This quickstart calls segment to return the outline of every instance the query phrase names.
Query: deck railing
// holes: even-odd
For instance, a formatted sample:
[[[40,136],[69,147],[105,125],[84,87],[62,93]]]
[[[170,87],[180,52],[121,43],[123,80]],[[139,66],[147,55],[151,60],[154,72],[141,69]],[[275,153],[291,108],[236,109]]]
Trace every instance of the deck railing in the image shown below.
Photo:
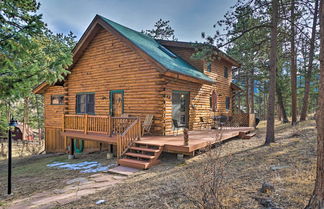
[[[86,114],[82,115],[74,114],[65,114],[63,117],[63,125],[62,127],[63,131],[73,131],[82,132],[85,134],[91,133],[111,135],[116,134],[120,134],[124,133],[127,128],[138,118],[134,117],[112,117],[108,115],[90,115]]]
[[[131,144],[136,140],[139,140],[141,136],[141,123],[139,118],[138,118],[130,124],[131,125],[127,127],[123,133],[119,134],[117,134],[117,157],[120,158]]]
[[[127,128],[135,121],[139,118],[136,117],[112,117],[112,129],[114,134],[120,134],[124,133]]]

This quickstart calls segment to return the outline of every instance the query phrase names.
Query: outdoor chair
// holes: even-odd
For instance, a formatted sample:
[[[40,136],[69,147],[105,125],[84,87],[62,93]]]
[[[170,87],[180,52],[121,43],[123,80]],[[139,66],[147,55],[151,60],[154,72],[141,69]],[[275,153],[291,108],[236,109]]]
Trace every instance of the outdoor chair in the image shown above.
[[[145,134],[151,134],[150,130],[152,125],[153,119],[153,115],[149,114],[148,115],[147,114],[143,123],[142,130],[142,137]]]
[[[177,130],[177,134],[178,136],[178,132],[180,128],[178,124],[178,121],[174,119],[172,119],[173,125],[173,136],[176,129]]]
[[[202,128],[204,125],[207,130],[207,127],[209,124],[207,120],[206,118],[206,121],[203,117],[199,117],[200,119],[200,130],[202,130]]]
[[[129,117],[129,114],[128,113],[124,113],[120,116],[123,117]]]
[[[219,126],[222,127],[225,125],[228,120],[228,118],[227,117],[222,115],[222,116],[219,117]]]

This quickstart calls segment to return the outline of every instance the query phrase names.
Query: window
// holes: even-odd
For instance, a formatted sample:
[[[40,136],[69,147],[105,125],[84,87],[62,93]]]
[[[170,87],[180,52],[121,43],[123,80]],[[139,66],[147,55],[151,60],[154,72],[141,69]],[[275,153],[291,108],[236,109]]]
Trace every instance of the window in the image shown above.
[[[227,78],[228,78],[228,67],[224,66],[224,77]]]
[[[82,94],[77,94],[76,99],[76,110],[77,114],[95,114],[95,94],[93,93],[80,93]]]
[[[210,107],[212,111],[216,112],[217,108],[217,95],[215,91],[213,91],[210,97]]]
[[[160,45],[157,47],[169,56],[173,58],[174,58],[178,57],[172,52],[163,46],[161,45]]]
[[[210,72],[211,72],[211,63],[208,63],[207,66],[207,71]]]
[[[230,108],[230,97],[226,97],[226,110],[229,110]]]
[[[64,103],[64,96],[62,95],[52,95],[51,98],[51,104],[54,105],[63,105]]]

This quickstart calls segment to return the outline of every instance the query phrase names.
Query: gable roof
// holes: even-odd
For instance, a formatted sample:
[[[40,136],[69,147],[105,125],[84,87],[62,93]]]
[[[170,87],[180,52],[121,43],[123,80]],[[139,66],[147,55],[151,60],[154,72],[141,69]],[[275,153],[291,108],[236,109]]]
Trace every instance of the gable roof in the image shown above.
[[[134,30],[121,25],[106,18],[99,15],[96,15],[72,51],[73,53],[73,64],[69,68],[69,70],[72,69],[75,64],[80,57],[87,46],[97,33],[101,27],[118,36],[123,40],[121,41],[127,42],[129,46],[137,51],[142,55],[148,58],[152,61],[159,67],[157,70],[161,70],[161,72],[168,76],[188,80],[193,82],[206,83],[212,84],[216,82],[215,80],[209,77],[190,64],[184,60],[179,56],[175,55],[156,40],[144,34]],[[32,90],[34,94],[41,93],[50,85],[44,82]]]
[[[157,62],[167,69],[176,73],[185,75],[202,80],[212,83],[216,82],[215,81],[184,60],[178,56],[172,56],[168,50],[154,39],[144,34],[121,25],[106,18],[99,15],[97,16],[99,17],[126,38],[143,51]]]
[[[191,42],[175,41],[158,39],[156,41],[165,46],[178,47],[185,48],[189,48],[194,49],[196,44],[201,44],[203,45],[205,43],[195,43]],[[213,48],[219,57],[220,57],[230,63],[234,65],[233,66],[239,67],[241,64],[233,58],[225,53],[216,47],[214,45]]]

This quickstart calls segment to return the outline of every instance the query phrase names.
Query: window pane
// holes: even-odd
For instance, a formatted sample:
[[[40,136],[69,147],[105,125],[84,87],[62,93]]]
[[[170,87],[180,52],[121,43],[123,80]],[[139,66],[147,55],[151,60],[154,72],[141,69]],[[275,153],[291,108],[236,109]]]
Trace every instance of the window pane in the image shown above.
[[[208,63],[207,66],[207,71],[210,72],[211,72],[211,63]]]
[[[88,113],[90,114],[94,114],[94,106],[95,94],[91,94],[87,93],[89,94],[78,94],[76,97],[76,112],[80,114]]]
[[[64,96],[60,95],[52,95],[51,98],[51,104],[56,105],[63,105],[64,103]]]
[[[224,67],[224,77],[227,78],[228,78],[228,68],[226,67]]]
[[[230,108],[230,97],[226,97],[226,109],[229,110]]]
[[[87,110],[86,112],[90,114],[93,114],[94,112],[94,94],[88,94],[87,97],[87,104],[86,106]]]
[[[215,91],[213,91],[211,96],[212,98],[211,97],[212,103],[212,110],[215,112],[217,109],[217,95]]]

